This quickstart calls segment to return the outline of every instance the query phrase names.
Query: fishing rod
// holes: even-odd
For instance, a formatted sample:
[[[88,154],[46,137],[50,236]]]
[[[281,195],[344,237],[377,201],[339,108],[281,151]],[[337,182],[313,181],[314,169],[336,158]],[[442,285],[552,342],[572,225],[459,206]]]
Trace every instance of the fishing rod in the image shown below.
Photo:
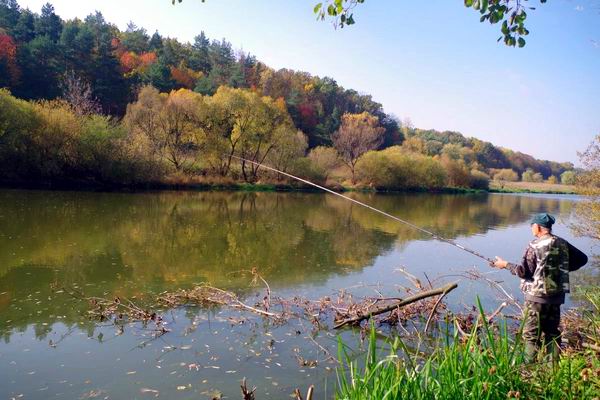
[[[418,226],[410,222],[393,215],[362,202],[344,195],[335,191],[307,180],[266,165],[237,156],[233,155],[226,155],[231,157],[254,165],[258,167],[262,167],[268,170],[281,174],[312,186],[334,195],[342,198],[369,209],[426,234],[437,240],[444,242],[484,260],[489,263],[494,263],[494,260],[488,258],[476,251],[463,246],[450,239],[445,238],[436,234],[433,232]]]

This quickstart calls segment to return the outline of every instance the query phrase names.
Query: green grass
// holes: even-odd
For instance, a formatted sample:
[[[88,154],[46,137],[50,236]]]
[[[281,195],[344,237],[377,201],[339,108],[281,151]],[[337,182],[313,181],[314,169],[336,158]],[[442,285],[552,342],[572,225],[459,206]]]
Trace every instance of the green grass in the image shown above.
[[[571,328],[584,338],[584,341],[596,347],[596,348],[600,347],[600,286],[591,285],[577,288],[575,295],[582,302],[588,305],[587,307],[581,307],[580,316],[579,321],[583,324],[580,326],[574,326]]]
[[[511,193],[538,193],[561,194],[576,194],[575,187],[571,185],[555,184],[544,182],[509,182],[491,181],[489,190],[490,192]]]
[[[564,353],[556,364],[548,360],[533,364],[526,363],[523,353],[523,345],[519,334],[512,335],[505,324],[492,327],[481,317],[469,337],[464,339],[448,330],[443,334],[439,344],[425,353],[411,349],[399,338],[394,339],[388,354],[379,354],[375,329],[371,328],[366,357],[359,362],[350,356],[341,340],[339,346],[339,357],[342,366],[338,368],[338,390],[335,399],[416,399],[508,399],[512,398],[557,400],[570,399],[582,400],[600,398],[600,361],[597,355],[591,352]]]

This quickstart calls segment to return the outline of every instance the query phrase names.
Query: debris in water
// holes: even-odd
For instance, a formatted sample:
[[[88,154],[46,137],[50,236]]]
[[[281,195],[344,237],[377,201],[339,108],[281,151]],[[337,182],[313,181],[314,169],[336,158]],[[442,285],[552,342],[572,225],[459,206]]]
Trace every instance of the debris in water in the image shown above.
[[[154,394],[154,397],[159,397],[159,391],[155,389],[147,388],[141,388],[140,391],[143,394],[149,393]]]

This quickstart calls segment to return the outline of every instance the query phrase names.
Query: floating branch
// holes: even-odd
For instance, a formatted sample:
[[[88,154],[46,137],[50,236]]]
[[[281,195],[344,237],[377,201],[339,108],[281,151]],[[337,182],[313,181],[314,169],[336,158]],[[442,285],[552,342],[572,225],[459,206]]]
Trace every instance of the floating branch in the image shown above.
[[[452,283],[440,288],[424,291],[392,304],[370,308],[365,313],[360,313],[356,316],[344,319],[337,322],[334,326],[335,330],[349,324],[357,324],[364,320],[377,315],[395,310],[395,309],[400,308],[426,298],[438,295],[446,294],[458,287],[457,283]]]
[[[442,300],[446,295],[448,293],[456,287],[447,286],[448,290],[444,291],[439,297],[432,309],[426,323],[424,330],[425,334],[427,332],[431,322],[439,305]]]
[[[282,315],[277,314],[250,306],[242,302],[234,293],[203,284],[188,290],[179,290],[175,292],[162,294],[159,300],[164,305],[170,307],[176,307],[188,304],[205,305],[222,305],[245,310],[268,317],[278,319],[282,318]]]

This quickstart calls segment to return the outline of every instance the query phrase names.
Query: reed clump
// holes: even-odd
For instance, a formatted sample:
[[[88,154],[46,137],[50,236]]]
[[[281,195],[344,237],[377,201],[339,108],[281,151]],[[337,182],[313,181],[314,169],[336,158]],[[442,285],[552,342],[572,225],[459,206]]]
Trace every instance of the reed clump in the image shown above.
[[[448,327],[442,341],[425,351],[411,349],[399,336],[389,343],[389,353],[383,354],[377,347],[378,342],[375,327],[371,327],[366,354],[359,361],[340,340],[338,349],[341,365],[338,369],[338,390],[335,398],[344,400],[365,399],[506,399],[597,399],[600,395],[600,359],[593,349],[576,350],[572,348],[566,349],[558,360],[544,358],[535,363],[527,363],[524,356],[524,346],[519,334],[511,333],[507,322],[490,325],[480,307],[480,315],[467,336],[463,336],[458,329],[453,331]],[[589,314],[587,332],[597,324],[600,319],[597,315]]]

